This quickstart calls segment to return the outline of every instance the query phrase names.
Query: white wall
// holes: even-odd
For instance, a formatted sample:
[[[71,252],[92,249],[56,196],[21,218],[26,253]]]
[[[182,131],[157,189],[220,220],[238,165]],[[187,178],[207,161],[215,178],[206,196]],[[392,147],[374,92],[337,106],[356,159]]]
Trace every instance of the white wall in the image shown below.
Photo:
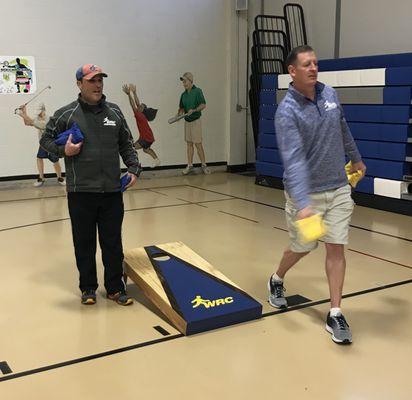
[[[292,2],[297,3],[301,5],[304,11],[305,22],[306,26],[308,40],[308,44],[314,48],[319,58],[333,58],[334,52],[335,28],[335,9],[336,5],[335,0],[297,0]],[[292,3],[289,0],[264,0],[264,14],[269,15],[283,15],[283,6],[287,3]],[[261,0],[254,0],[255,8],[260,11]]]
[[[204,142],[207,158],[211,162],[228,160],[228,120],[226,111],[230,103],[228,76],[228,35],[231,25],[229,13],[231,0],[153,0],[149,2],[141,0],[124,0],[117,2],[109,0],[66,0],[57,2],[52,0],[24,0],[19,3],[19,17],[2,18],[2,32],[9,32],[2,38],[1,55],[31,55],[35,57],[38,89],[51,84],[52,90],[46,92],[42,99],[50,112],[74,100],[77,95],[74,73],[81,64],[90,62],[102,66],[109,76],[105,81],[105,93],[108,100],[119,104],[125,114],[133,135],[137,136],[136,125],[126,97],[121,90],[121,85],[126,82],[136,82],[138,93],[144,102],[160,110],[152,126],[156,140],[154,147],[165,166],[186,163],[186,151],[183,139],[183,123],[168,125],[166,120],[177,111],[179,96],[183,89],[178,77],[187,70],[194,72],[195,83],[203,89],[208,104],[203,116]],[[21,119],[13,114],[15,108],[29,99],[31,95],[0,95],[0,177],[36,174],[35,155],[37,151],[37,132],[32,128],[24,126]],[[145,154],[139,153],[143,165],[148,165],[150,160]],[[51,165],[47,162],[47,172],[53,172]],[[29,105],[29,112],[35,109]]]
[[[412,25],[411,21],[412,11],[412,0],[394,0],[390,1],[384,0],[342,0],[341,40],[340,49],[340,57],[347,57],[380,54],[390,54],[397,53],[412,52]]]

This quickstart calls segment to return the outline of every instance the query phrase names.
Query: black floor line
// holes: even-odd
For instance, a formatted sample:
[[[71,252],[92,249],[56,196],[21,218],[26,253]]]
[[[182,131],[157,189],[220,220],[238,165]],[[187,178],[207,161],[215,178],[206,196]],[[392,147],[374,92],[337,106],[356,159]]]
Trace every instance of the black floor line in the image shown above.
[[[362,252],[361,251],[349,248],[346,250],[356,253],[370,257],[383,261],[394,264],[395,265],[403,267],[408,269],[412,269],[412,266],[401,263],[384,258],[373,255],[368,253]]]
[[[0,203],[10,203],[14,202],[31,201],[36,200],[51,199],[60,198],[64,198],[67,196],[65,195],[54,195],[56,196],[38,197],[24,198],[18,199],[0,200]]]
[[[167,330],[162,327],[162,326],[159,325],[157,326],[152,327],[157,331],[164,336],[169,336],[170,334]]]
[[[66,194],[64,195],[58,195],[39,197],[33,197],[17,199],[1,200],[0,199],[0,203],[16,202],[23,201],[27,201],[40,200],[58,198],[63,198],[67,197]],[[148,191],[152,191],[156,193],[158,193],[150,189],[161,189],[170,188],[185,187],[188,185],[184,184],[182,185],[164,186],[149,188],[142,188],[128,189],[127,193],[128,192],[141,191],[147,190]],[[1,195],[1,191],[0,189],[0,193]]]
[[[54,364],[13,374],[1,377],[0,378],[0,382],[14,379],[47,371],[64,367],[108,356],[149,346],[161,343],[183,337],[183,334],[177,334],[175,335],[169,336],[158,339],[145,342],[112,350],[83,357],[66,361],[64,362]]]
[[[12,371],[10,367],[7,362],[3,361],[1,361],[0,364],[0,370],[4,375],[12,373]]]
[[[17,229],[29,227],[46,224],[57,222],[59,222],[69,220],[69,218],[65,218],[61,219],[47,221],[43,221],[43,222],[29,224],[16,226],[7,228],[0,229],[0,232],[3,232]]]
[[[352,252],[377,259],[383,261],[399,266],[409,269],[412,269],[412,266],[401,263],[384,258],[372,255],[372,254],[367,253],[347,247],[346,246],[346,250]],[[288,232],[288,230],[284,228],[273,226],[273,229],[279,230],[284,232]],[[324,243],[323,239],[318,241]]]
[[[284,207],[277,206],[253,200],[216,191],[193,185],[187,184],[181,184],[183,185],[162,186],[150,188],[145,188],[129,189],[129,192],[134,191],[142,191],[146,190],[158,193],[151,189],[162,189],[182,187],[189,187],[205,191],[230,197],[230,199],[226,199],[212,200],[201,202],[195,202],[192,204],[200,203],[220,201],[224,201],[236,199],[261,205],[281,210],[284,210]],[[353,228],[362,230],[381,235],[394,238],[412,243],[412,239],[406,238],[407,237],[398,236],[362,227],[355,225],[349,225]],[[6,202],[10,202],[32,200],[40,200],[45,199],[63,197],[67,196],[48,196],[50,197],[32,198],[25,199],[5,200],[0,200],[0,203]],[[5,230],[15,229],[21,227],[27,227],[25,225],[22,226],[4,229],[0,231],[1,232]],[[46,221],[49,222],[56,222],[54,221]],[[162,192],[157,194],[163,194]],[[134,211],[139,209],[133,209]],[[33,225],[27,225],[28,227]]]
[[[215,191],[192,185],[186,185],[186,186],[218,194],[229,196],[231,196],[235,199],[243,200],[244,201],[253,203],[281,210],[284,210],[284,207],[276,206],[269,204],[236,196],[230,195],[216,191]],[[412,242],[412,239],[406,238],[407,237],[398,236],[390,234],[383,232],[377,231],[367,228],[362,227],[355,225],[350,225],[350,227],[382,235],[390,237],[409,242]]]
[[[218,212],[225,214],[238,218],[249,221],[255,223],[259,223],[258,221],[251,219],[241,216],[227,212],[219,210],[221,211]]]
[[[219,201],[225,201],[233,199],[228,199],[214,200],[195,202],[191,202],[187,200],[181,199],[176,198],[177,200],[184,201],[184,204],[174,204],[159,206],[145,207],[137,208],[125,209],[124,213],[135,211],[147,210],[152,209],[158,209],[162,208],[175,207],[193,205],[200,205],[204,203]],[[70,220],[70,218],[61,218],[63,219],[58,219],[29,224],[16,226],[0,229],[0,232],[12,230],[45,224]]]
[[[11,380],[47,371],[85,362],[96,359],[106,357],[112,355],[137,349],[154,345],[168,341],[175,340],[184,337],[183,333],[174,335],[168,336],[162,338],[141,343],[116,349],[79,358],[34,369],[12,374],[6,376],[0,377],[0,382]],[[331,299],[325,299],[301,304],[285,309],[281,309],[271,312],[263,313],[261,317],[267,317],[275,315],[282,314],[315,306],[329,302]],[[341,297],[345,298],[355,297],[399,286],[410,284],[412,283],[412,279],[401,281],[373,288],[346,294]]]
[[[12,230],[29,227],[34,226],[63,221],[70,220],[70,218],[61,218],[63,219],[59,219],[30,224],[25,225],[21,225],[7,228],[0,229],[0,233],[1,232]],[[184,204],[174,204],[161,206],[145,207],[139,208],[127,209],[124,211],[125,213],[133,211],[137,211],[153,209],[172,207],[185,206],[192,204],[193,203],[186,203]]]
[[[407,280],[401,281],[390,284],[388,284],[377,287],[351,293],[345,294],[341,298],[349,298],[367,294],[399,286],[410,284],[412,283],[412,278]],[[314,306],[330,302],[330,298],[326,299],[311,302],[302,304],[288,308],[284,309],[280,309],[262,314],[263,317],[286,313]]]

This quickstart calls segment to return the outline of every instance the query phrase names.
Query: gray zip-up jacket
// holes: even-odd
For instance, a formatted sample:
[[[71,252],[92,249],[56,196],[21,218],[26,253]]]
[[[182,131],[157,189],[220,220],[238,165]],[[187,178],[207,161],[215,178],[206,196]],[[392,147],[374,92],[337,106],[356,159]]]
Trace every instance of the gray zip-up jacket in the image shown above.
[[[122,113],[117,105],[106,101],[105,95],[99,104],[94,106],[84,103],[79,96],[78,100],[56,111],[50,119],[40,140],[40,145],[49,152],[65,158],[67,192],[115,192],[120,191],[120,179],[121,171],[119,153],[129,172],[139,176],[141,168],[136,151],[133,144],[132,136]],[[71,157],[65,156],[64,146],[55,145],[54,141],[60,133],[70,128],[75,121],[85,137],[79,154]]]
[[[337,189],[349,183],[344,169],[345,163],[345,154],[354,163],[361,161],[361,157],[347,124],[335,90],[319,82],[316,85],[316,97],[314,101],[307,98],[291,85],[285,97],[278,107],[275,118],[275,128],[277,141],[284,167],[284,185],[286,190],[299,210],[310,205],[309,194],[328,190]]]

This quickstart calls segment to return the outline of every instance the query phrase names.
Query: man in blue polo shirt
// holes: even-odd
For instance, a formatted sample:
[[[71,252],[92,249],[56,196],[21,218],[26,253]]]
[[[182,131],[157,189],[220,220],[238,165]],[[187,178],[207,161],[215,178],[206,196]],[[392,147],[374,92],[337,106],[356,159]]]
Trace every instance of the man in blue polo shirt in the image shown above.
[[[352,343],[351,331],[340,309],[346,264],[343,246],[348,243],[348,229],[354,205],[345,170],[345,154],[352,162],[352,172],[360,170],[364,176],[366,169],[343,115],[335,90],[317,81],[318,67],[316,55],[310,46],[300,46],[292,50],[286,61],[287,69],[293,80],[285,97],[278,107],[275,118],[275,124],[277,140],[284,167],[284,181],[286,200],[286,216],[291,244],[285,251],[276,272],[269,279],[269,301],[272,306],[280,308],[287,307],[287,302],[284,296],[283,280],[288,270],[296,264],[299,260],[317,247],[317,241],[304,243],[298,234],[295,221],[309,217],[315,214],[320,214],[328,230],[323,238],[326,250],[326,272],[328,280],[331,302],[331,309],[326,318],[326,328],[336,343]]]

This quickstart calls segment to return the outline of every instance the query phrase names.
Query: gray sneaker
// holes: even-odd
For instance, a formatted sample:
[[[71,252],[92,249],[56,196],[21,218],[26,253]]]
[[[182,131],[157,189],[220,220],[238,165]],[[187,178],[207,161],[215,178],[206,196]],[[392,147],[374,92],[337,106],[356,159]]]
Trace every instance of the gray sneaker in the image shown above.
[[[352,335],[348,324],[346,321],[345,317],[341,314],[337,316],[333,317],[328,313],[326,321],[326,330],[332,334],[332,339],[335,343],[342,344],[348,344],[352,343]]]
[[[288,305],[284,295],[284,293],[286,290],[283,285],[283,282],[281,282],[274,280],[270,277],[268,282],[269,298],[268,300],[270,305],[277,308],[287,308]]]
[[[186,165],[188,166],[183,170],[182,169],[182,174],[185,175],[191,174],[190,173],[194,170],[193,166]]]
[[[45,182],[45,180],[39,177],[34,183],[33,186],[36,187],[41,187]]]

